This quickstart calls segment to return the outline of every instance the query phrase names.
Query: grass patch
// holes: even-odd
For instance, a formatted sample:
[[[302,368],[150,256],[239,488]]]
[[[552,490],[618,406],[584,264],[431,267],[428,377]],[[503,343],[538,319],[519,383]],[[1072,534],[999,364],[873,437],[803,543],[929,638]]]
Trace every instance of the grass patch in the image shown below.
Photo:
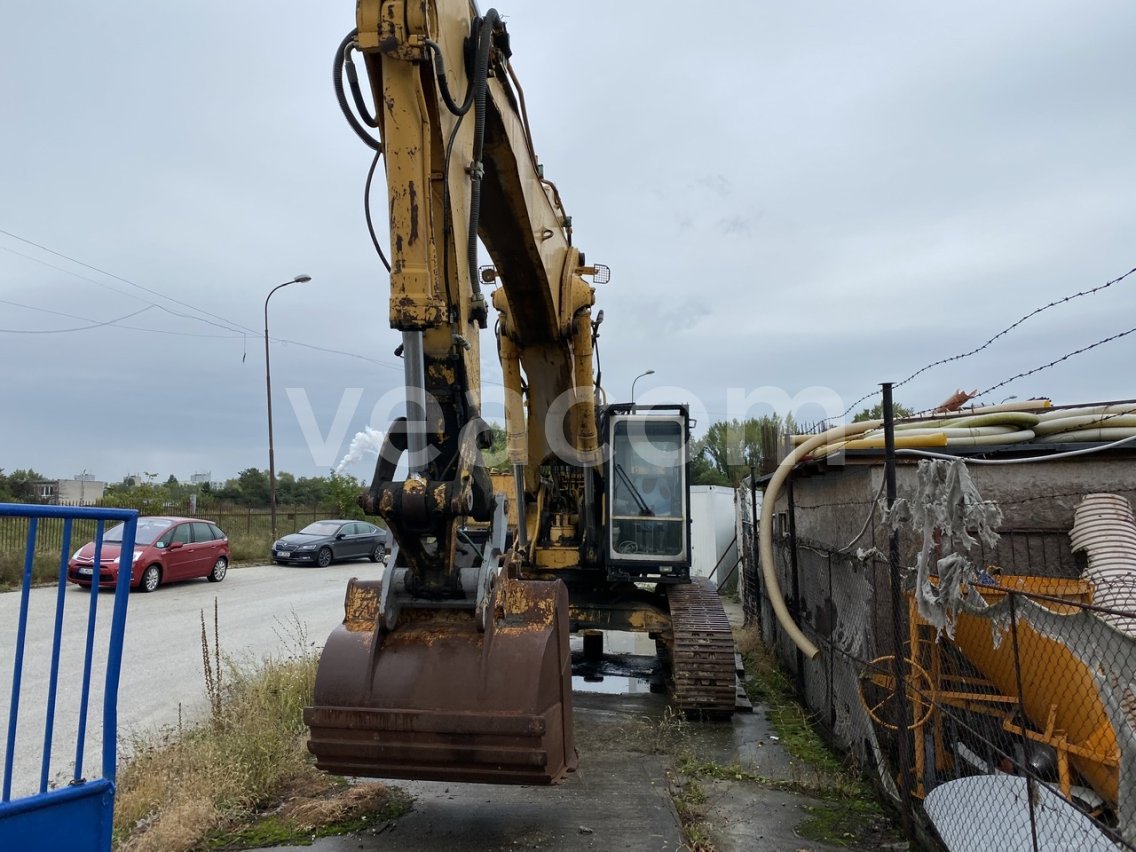
[[[850,761],[832,750],[813,726],[813,718],[798,701],[791,680],[753,633],[746,632],[735,637],[746,666],[745,689],[757,712],[765,711],[778,735],[778,743],[794,760],[796,770],[790,780],[767,778],[736,762],[725,764],[703,759],[682,740],[675,752],[675,772],[671,785],[672,798],[681,821],[688,849],[694,852],[711,852],[715,849],[707,815],[706,794],[699,782],[708,780],[757,785],[764,788],[807,795],[819,803],[805,807],[807,817],[796,829],[803,839],[845,847],[872,848],[886,842],[899,842],[903,839],[874,790]]]
[[[0,553],[0,592],[21,588],[25,566],[25,558],[22,550],[18,552]],[[36,553],[33,560],[32,579],[33,586],[49,582],[57,582],[60,565],[59,553],[50,554]]]
[[[236,565],[262,565],[271,563],[271,552],[274,539],[270,532],[253,531],[247,531],[228,532],[231,560]],[[285,532],[281,530],[279,535],[283,536]]]
[[[118,774],[114,837],[115,848],[127,852],[185,852],[206,848],[240,849],[272,843],[308,843],[312,837],[345,832],[357,826],[395,818],[409,809],[411,800],[402,792],[378,783],[349,787],[341,780],[318,771],[305,747],[307,734],[301,711],[312,699],[317,657],[298,622],[289,625],[282,656],[242,665],[223,655],[218,646],[215,608],[212,646],[202,613],[202,648],[210,716],[202,724],[166,729],[153,739],[133,743],[132,756]]]
[[[884,838],[893,841],[902,840],[902,835],[891,828],[889,819],[875,799],[859,799],[852,797],[844,797],[838,800],[825,802],[820,805],[803,807],[809,817],[796,828],[799,834],[806,839],[839,846],[862,848],[876,844],[872,842]]]
[[[671,777],[671,796],[682,827],[683,836],[688,852],[714,852],[715,846],[707,830],[705,819],[706,794],[696,778],[679,774]]]
[[[677,712],[668,706],[661,717],[629,717],[623,714],[613,714],[609,724],[598,723],[574,728],[578,750],[582,752],[600,752],[612,749],[622,749],[643,754],[670,755],[686,752],[691,732],[691,725],[682,713]]]
[[[737,640],[745,661],[746,675],[745,687],[747,695],[755,705],[762,704],[779,737],[780,744],[796,759],[811,768],[815,776],[829,778],[839,788],[850,786],[859,794],[862,781],[850,761],[834,752],[813,727],[813,716],[798,702],[791,679],[779,666],[771,652],[750,634],[745,634]]]
[[[412,798],[402,790],[377,783],[368,783],[342,788],[338,795],[315,797],[296,796],[273,813],[265,815],[252,824],[217,832],[205,839],[205,847],[211,850],[236,850],[283,845],[306,845],[314,838],[367,831],[381,832],[394,820],[408,812],[412,805]]]

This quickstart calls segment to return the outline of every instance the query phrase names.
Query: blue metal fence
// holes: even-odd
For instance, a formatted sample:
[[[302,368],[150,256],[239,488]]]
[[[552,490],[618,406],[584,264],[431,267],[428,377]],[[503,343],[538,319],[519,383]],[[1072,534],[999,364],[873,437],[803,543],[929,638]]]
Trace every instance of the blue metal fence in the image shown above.
[[[12,680],[0,801],[0,850],[111,850],[116,763],[117,698],[131,571],[119,571],[114,597],[107,646],[96,648],[96,619],[101,596],[97,591],[97,579],[86,599],[86,620],[73,769],[68,786],[49,790],[61,666],[67,582],[67,564],[72,545],[72,522],[81,519],[96,521],[94,566],[99,566],[106,522],[124,522],[120,553],[133,553],[137,516],[136,510],[6,504],[0,504],[0,516],[26,519],[27,529],[23,576],[12,656]],[[28,636],[32,577],[39,521],[46,518],[63,518],[64,528],[55,593],[54,618],[31,625],[34,630],[51,630],[50,666],[46,699],[42,713],[42,749],[37,792],[13,798],[16,746],[21,729],[20,704]],[[101,775],[93,778],[84,778],[84,761],[93,670],[105,658],[101,742],[102,748]],[[7,654],[9,649],[0,646],[0,653]],[[29,718],[28,725],[41,720]]]

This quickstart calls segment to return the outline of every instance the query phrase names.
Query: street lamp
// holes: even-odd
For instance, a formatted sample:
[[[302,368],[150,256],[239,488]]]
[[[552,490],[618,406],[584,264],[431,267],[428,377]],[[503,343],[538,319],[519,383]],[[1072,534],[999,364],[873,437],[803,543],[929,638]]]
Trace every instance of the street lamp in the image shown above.
[[[654,369],[650,369],[637,376],[633,381],[631,395],[631,403],[634,404],[635,398],[635,387],[638,380],[646,376],[654,374]]]
[[[274,458],[270,364],[268,317],[268,306],[270,298],[277,290],[294,283],[305,283],[311,281],[311,277],[305,274],[301,274],[288,281],[282,283],[273,288],[266,297],[264,304],[264,326],[265,362],[268,426],[269,474],[269,496],[271,519],[271,530],[274,542],[277,534],[276,490]]]

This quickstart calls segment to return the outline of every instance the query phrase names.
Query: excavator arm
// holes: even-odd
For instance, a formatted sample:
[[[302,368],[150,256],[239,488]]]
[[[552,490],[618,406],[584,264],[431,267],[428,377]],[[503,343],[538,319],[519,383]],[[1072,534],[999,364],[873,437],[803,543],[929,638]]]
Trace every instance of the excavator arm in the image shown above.
[[[336,70],[341,106],[348,106],[338,64],[343,62],[354,105],[353,126],[385,160],[389,222],[390,325],[401,332],[408,414],[390,426],[370,487],[359,499],[366,512],[383,516],[397,543],[382,580],[353,580],[347,591],[344,622],[328,638],[319,666],[313,705],[304,712],[318,766],[340,774],[514,783],[555,783],[576,765],[571,728],[571,688],[567,591],[562,581],[526,578],[538,512],[527,512],[541,487],[537,467],[551,457],[594,462],[597,450],[592,354],[594,288],[582,276],[597,273],[571,243],[571,228],[554,185],[543,178],[523,114],[523,94],[509,64],[511,49],[505,24],[494,9],[480,17],[469,0],[358,0],[356,29],[339,47]],[[509,549],[505,541],[505,498],[495,494],[481,457],[488,431],[481,418],[480,331],[489,324],[485,285],[492,284],[499,352],[505,379],[509,458],[514,468],[518,530]],[[363,58],[373,115],[353,61],[355,53]],[[487,247],[494,264],[480,270],[478,240]],[[595,500],[589,473],[582,500]],[[396,478],[404,458],[407,474]]]
[[[413,476],[398,484],[386,477],[389,465],[373,483],[366,508],[385,519],[424,574],[436,574],[449,555],[432,567],[420,546],[423,526],[409,507],[424,492],[439,523],[454,516],[488,520],[490,484],[476,460],[476,441],[486,429],[480,419],[480,351],[478,330],[488,323],[482,283],[500,282],[491,300],[498,313],[499,352],[504,364],[510,457],[518,475],[517,499],[538,489],[536,466],[551,455],[578,455],[594,462],[597,449],[591,353],[593,289],[582,276],[594,272],[571,242],[570,222],[554,185],[543,179],[522,114],[521,89],[509,67],[510,47],[505,25],[493,9],[480,19],[466,2],[403,3],[362,1],[359,5],[358,49],[366,61],[386,163],[391,236],[390,323],[402,332],[409,413],[405,435]],[[477,239],[485,243],[494,265],[479,271]],[[384,457],[395,458],[402,444],[394,442]],[[540,428],[525,429],[526,419]]]

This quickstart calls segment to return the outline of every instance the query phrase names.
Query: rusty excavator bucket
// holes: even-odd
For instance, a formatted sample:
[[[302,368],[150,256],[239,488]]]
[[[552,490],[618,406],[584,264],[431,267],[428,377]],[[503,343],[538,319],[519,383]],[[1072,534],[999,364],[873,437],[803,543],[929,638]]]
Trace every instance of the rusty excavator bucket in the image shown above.
[[[304,719],[310,728],[309,747],[320,769],[347,776],[540,785],[559,783],[576,765],[571,719],[571,678],[567,592],[563,583],[512,579],[498,574],[482,610],[441,606],[402,608],[393,631],[383,627],[381,582],[352,580],[346,594],[344,622],[329,636],[318,666],[313,705],[305,709]]]

